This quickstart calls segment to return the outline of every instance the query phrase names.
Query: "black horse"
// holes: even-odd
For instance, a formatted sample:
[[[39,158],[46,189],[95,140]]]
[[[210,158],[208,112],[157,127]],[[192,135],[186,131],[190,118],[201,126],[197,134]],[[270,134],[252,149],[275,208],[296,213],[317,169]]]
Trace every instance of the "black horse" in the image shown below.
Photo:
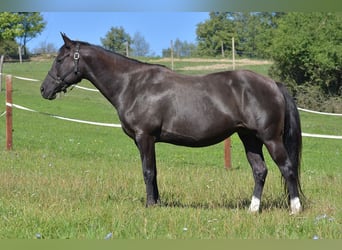
[[[124,132],[134,140],[140,152],[147,196],[146,205],[150,206],[159,203],[155,149],[155,142],[163,142],[192,147],[202,147],[217,143],[237,132],[244,145],[247,157],[253,171],[255,186],[249,210],[253,212],[259,211],[261,197],[267,173],[262,148],[264,144],[272,158],[278,166],[285,181],[289,197],[292,214],[299,213],[302,208],[299,197],[302,192],[300,185],[300,163],[302,142],[299,115],[296,105],[282,84],[264,76],[245,70],[220,72],[201,76],[190,76],[178,74],[164,66],[140,62],[87,43],[70,40],[66,35],[62,34],[64,42],[50,70],[41,86],[41,94],[45,99],[53,100],[58,92],[66,91],[68,87],[85,79],[90,80],[117,110]]]

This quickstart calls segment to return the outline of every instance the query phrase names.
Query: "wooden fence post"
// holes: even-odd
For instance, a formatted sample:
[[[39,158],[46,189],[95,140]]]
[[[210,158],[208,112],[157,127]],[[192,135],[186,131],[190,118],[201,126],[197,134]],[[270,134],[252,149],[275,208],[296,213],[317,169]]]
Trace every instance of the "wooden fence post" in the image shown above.
[[[224,160],[225,168],[228,170],[232,168],[231,153],[231,141],[230,137],[228,138],[224,141]]]
[[[171,42],[171,49],[170,47],[171,52],[170,50],[171,56],[170,54],[171,58],[171,69],[174,70],[174,57],[173,53],[174,55],[173,41],[172,39]]]
[[[2,90],[2,71],[3,67],[4,55],[1,55],[0,60],[0,93]]]
[[[18,47],[18,52],[20,64],[22,64],[22,48],[20,44]]]
[[[233,70],[235,70],[235,44],[234,37],[232,37],[232,56]]]
[[[12,150],[13,146],[12,134],[13,130],[12,121],[12,102],[13,104],[12,97],[12,77],[11,75],[7,75],[6,78],[6,146],[7,150]]]
[[[125,43],[126,47],[126,57],[129,57],[129,45],[128,41]]]
[[[225,167],[226,169],[230,169],[232,168],[231,153],[231,140],[229,136],[224,142],[224,161]],[[232,58],[233,70],[235,70],[235,44],[234,37],[232,37]]]

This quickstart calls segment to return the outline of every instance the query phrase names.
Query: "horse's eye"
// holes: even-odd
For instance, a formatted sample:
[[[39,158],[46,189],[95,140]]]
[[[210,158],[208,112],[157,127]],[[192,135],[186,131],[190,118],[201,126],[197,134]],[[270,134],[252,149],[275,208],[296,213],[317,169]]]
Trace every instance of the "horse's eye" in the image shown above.
[[[58,58],[57,56],[56,61],[57,63],[61,63],[64,59],[70,55],[71,54],[67,54]]]

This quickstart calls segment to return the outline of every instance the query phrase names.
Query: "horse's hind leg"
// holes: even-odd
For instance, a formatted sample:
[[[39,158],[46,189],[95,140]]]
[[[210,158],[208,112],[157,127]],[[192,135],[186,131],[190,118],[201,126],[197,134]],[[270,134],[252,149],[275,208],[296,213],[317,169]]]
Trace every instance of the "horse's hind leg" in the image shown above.
[[[247,158],[251,166],[253,173],[255,184],[252,198],[251,203],[249,209],[250,212],[258,212],[260,207],[260,203],[263,190],[267,174],[267,169],[264,160],[262,149],[263,144],[255,135],[251,134],[245,134],[239,133],[239,136],[242,141],[244,145]]]
[[[284,145],[281,138],[270,140],[271,141],[266,141],[265,144],[272,158],[278,166],[287,186],[290,200],[291,214],[296,214],[300,212],[302,208],[299,198],[298,177],[294,170],[293,166]]]

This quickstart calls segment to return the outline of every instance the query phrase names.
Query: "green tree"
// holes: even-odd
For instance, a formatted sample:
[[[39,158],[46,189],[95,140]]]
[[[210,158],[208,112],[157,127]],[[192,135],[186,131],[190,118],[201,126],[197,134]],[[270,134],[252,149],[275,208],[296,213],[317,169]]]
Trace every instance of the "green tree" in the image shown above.
[[[212,56],[216,56],[229,49],[231,49],[231,40],[232,36],[236,35],[232,19],[232,13],[226,12],[211,12],[209,15],[210,19],[204,22],[197,25],[196,31],[198,43],[198,51],[201,55]]]
[[[268,49],[272,43],[273,37],[273,32],[277,26],[277,21],[284,13],[270,12],[253,12],[249,13],[234,13],[234,24],[236,29],[238,44],[236,47],[238,51],[245,56],[250,57],[265,58],[269,58],[270,56]]]
[[[209,15],[210,19],[202,23],[198,24],[196,32],[198,41],[198,51],[203,55],[216,56],[222,54],[226,51],[231,51],[231,40],[233,36],[235,39],[235,48],[237,53],[243,56],[265,58],[270,57],[268,49],[272,41],[273,33],[277,26],[277,21],[284,13],[270,12],[211,12]]]
[[[186,41],[182,41],[178,38],[177,38],[174,43],[174,53],[176,57],[188,57],[195,56],[196,54],[196,45],[192,43],[190,43]]]
[[[6,39],[8,40],[0,40],[0,55],[6,55],[4,56],[9,57],[13,58],[18,56],[18,46],[15,40],[10,40]]]
[[[0,54],[2,55],[6,55],[12,57],[16,55],[17,55],[18,50],[18,46],[15,40],[16,37],[20,36],[23,32],[22,25],[20,22],[20,16],[16,13],[4,12],[0,12]]]
[[[0,12],[0,42],[8,41],[6,43],[12,46],[16,38],[19,42],[19,45],[24,48],[24,52],[26,55],[26,43],[36,36],[44,29],[46,24],[43,20],[43,17],[37,12],[19,12],[15,13],[5,12]]]
[[[197,47],[194,43],[190,43],[186,41],[181,41],[178,37],[173,43],[173,50],[174,56],[179,58],[182,57],[190,57],[197,56]],[[170,47],[166,49],[163,49],[162,52],[162,56],[165,57],[170,57],[171,55],[171,49]]]
[[[255,14],[259,17],[257,19],[259,23],[255,25],[256,29],[256,33],[255,31],[256,36],[255,40],[256,46],[256,52],[255,56],[259,58],[267,58],[267,59],[271,58],[270,48],[272,44],[274,36],[274,34],[278,26],[278,21],[287,13],[281,12],[260,12]]]
[[[342,89],[342,13],[289,13],[279,20],[279,25],[274,35],[274,40],[270,49],[274,62],[274,66],[272,67],[271,74],[281,80],[291,84],[293,92],[296,92],[297,86],[303,85],[312,86],[317,86],[325,93],[329,95],[341,95]]]
[[[125,32],[124,28],[122,27],[112,27],[106,34],[105,38],[101,38],[101,42],[104,48],[122,54],[126,54],[127,43],[128,44],[128,48],[132,42],[132,40],[129,34]]]
[[[43,19],[42,15],[38,12],[19,12],[20,19],[20,23],[23,30],[23,31],[17,38],[19,39],[19,43],[24,49],[24,55],[27,55],[27,51],[26,46],[27,43],[34,38],[43,31],[46,25],[46,23]]]
[[[0,41],[3,40],[13,40],[17,37],[21,36],[24,33],[20,15],[17,13],[4,12],[0,12]]]

